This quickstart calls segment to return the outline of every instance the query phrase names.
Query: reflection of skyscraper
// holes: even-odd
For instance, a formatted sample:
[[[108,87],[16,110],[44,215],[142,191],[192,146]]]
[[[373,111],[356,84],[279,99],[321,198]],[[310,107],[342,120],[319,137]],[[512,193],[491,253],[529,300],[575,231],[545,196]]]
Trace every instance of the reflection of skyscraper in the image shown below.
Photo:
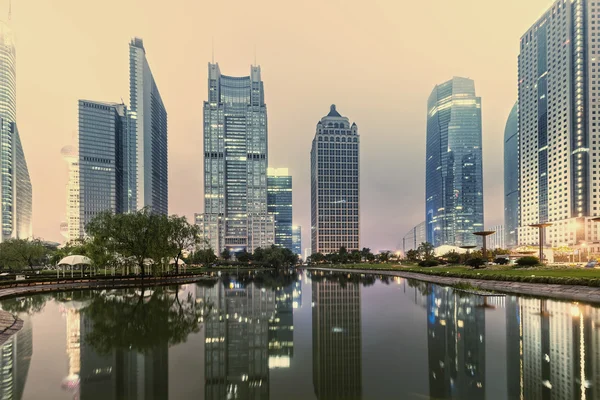
[[[269,322],[269,368],[289,368],[293,354],[293,302],[294,284],[285,287],[279,288],[275,291],[275,312]]]
[[[19,400],[22,398],[29,370],[33,349],[32,323],[28,315],[22,314],[18,317],[23,320],[23,325],[22,329],[10,338],[0,349],[0,398],[4,400]]]
[[[312,311],[313,327],[313,383],[316,396],[320,400],[336,399],[343,400],[361,399],[362,393],[361,340],[361,309],[360,288],[359,284],[349,283],[343,287],[339,282],[330,281],[312,282],[312,297],[314,305]]]
[[[513,298],[507,302],[507,357],[508,393],[511,398],[540,399],[592,399],[598,396],[598,376],[600,376],[598,330],[595,326],[600,316],[599,310],[594,307],[548,300]]]
[[[485,399],[485,309],[477,303],[478,298],[474,296],[459,297],[450,287],[433,286],[432,291],[427,298],[429,376],[430,396],[437,399]]]
[[[253,284],[244,287],[238,283],[230,283],[227,288],[220,282],[211,288],[202,288],[205,306],[212,306],[212,310],[205,323],[205,400],[230,398],[249,399],[269,399],[269,321],[273,316],[275,309],[275,297],[273,291],[258,288]]]

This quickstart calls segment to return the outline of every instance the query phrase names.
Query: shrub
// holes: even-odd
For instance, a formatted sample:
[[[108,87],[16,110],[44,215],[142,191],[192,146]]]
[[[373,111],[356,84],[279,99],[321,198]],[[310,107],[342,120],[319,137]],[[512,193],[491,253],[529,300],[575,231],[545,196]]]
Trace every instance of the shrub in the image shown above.
[[[466,261],[466,265],[470,266],[476,269],[480,267],[485,264],[485,260],[482,258],[472,258]]]
[[[517,265],[522,266],[534,266],[539,264],[539,260],[537,257],[531,256],[525,256],[517,260]]]
[[[509,263],[509,259],[507,258],[505,258],[501,257],[503,258],[498,258],[494,261],[499,265],[507,265]]]
[[[424,260],[419,262],[419,266],[424,267],[434,267],[439,265],[439,262],[436,260]]]

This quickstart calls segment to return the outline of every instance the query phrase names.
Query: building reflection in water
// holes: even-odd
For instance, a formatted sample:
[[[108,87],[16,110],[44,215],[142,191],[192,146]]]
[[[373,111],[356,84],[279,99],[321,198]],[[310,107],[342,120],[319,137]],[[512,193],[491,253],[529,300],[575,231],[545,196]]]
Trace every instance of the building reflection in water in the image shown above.
[[[574,303],[535,299],[519,298],[508,295],[506,317],[507,341],[507,362],[508,392],[511,398],[520,399],[594,399],[600,397],[600,309],[591,306]]]
[[[353,400],[360,399],[362,395],[361,337],[361,293],[359,284],[348,282],[343,284],[336,280],[327,278],[318,280],[313,276],[312,289],[313,373],[313,382],[315,394],[319,400]]]
[[[0,399],[13,400],[18,400],[22,399],[26,381],[28,376],[33,350],[33,342],[31,318],[26,313],[16,315],[23,321],[23,325],[22,329],[7,340],[0,349]]]
[[[212,308],[204,323],[205,329],[205,399],[269,399],[269,329],[274,321],[275,311],[275,294],[273,290],[259,288],[253,283],[245,284],[233,281],[224,284],[220,281],[212,288],[198,287],[197,298],[203,298],[204,304],[210,304]]]
[[[480,297],[469,295],[459,295],[452,288],[432,285],[427,296],[428,361],[429,365],[429,379],[430,397],[438,399],[485,399],[485,308]]]
[[[269,322],[269,355],[268,364],[270,369],[277,368],[289,368],[293,355],[293,316],[295,287],[297,282],[293,284],[283,287],[276,288],[275,293],[275,311]]]

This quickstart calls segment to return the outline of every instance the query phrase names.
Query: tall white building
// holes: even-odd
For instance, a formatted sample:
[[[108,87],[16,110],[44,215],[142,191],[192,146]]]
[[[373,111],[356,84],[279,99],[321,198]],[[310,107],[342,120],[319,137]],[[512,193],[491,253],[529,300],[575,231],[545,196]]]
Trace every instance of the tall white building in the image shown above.
[[[402,241],[402,251],[405,255],[407,251],[411,250],[415,250],[423,243],[427,241],[426,234],[426,222],[424,221],[409,230],[403,238]]]
[[[67,207],[66,208],[66,225],[65,238],[70,241],[81,237],[80,222],[80,197],[79,174],[79,155],[77,147],[70,145],[62,147],[61,153],[68,166],[68,182],[66,188]]]
[[[0,219],[2,224],[1,241],[13,238],[27,238],[32,236],[32,187],[16,120],[16,51],[12,31],[6,23],[0,21],[0,141],[2,145],[0,149],[0,194],[2,205],[0,209]]]
[[[506,249],[505,233],[505,229],[504,225],[497,225],[488,229],[488,231],[494,231],[495,233],[487,237],[488,242],[487,245],[489,249]]]
[[[268,214],[267,205],[267,176],[268,154],[267,110],[264,98],[264,88],[259,66],[252,66],[248,76],[240,77],[222,75],[218,64],[210,63],[208,67],[208,101],[204,101],[204,213],[196,215],[196,222],[200,227],[204,237],[218,254],[227,248],[232,254],[246,249],[249,253],[260,247],[264,248],[274,244],[275,224],[273,216]]]
[[[600,30],[596,32],[596,24],[600,23],[600,7],[592,0],[557,0],[521,38],[520,43],[518,87],[519,183],[519,217],[518,244],[538,244],[538,230],[529,225],[548,222],[553,224],[546,231],[546,244],[554,246],[567,245],[576,246],[599,241],[598,229],[591,219],[600,215],[598,184],[600,176],[600,134],[597,119],[599,110],[600,51],[596,49],[596,40],[600,40]]]

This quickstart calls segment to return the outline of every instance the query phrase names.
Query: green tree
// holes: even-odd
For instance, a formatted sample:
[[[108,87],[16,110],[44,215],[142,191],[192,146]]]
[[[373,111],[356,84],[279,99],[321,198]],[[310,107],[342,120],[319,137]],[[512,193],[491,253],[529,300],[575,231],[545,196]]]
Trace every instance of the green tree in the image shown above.
[[[168,241],[171,245],[172,257],[175,263],[175,268],[177,275],[179,272],[179,261],[182,257],[184,251],[194,248],[200,243],[199,233],[200,235],[199,227],[188,223],[185,217],[179,217],[174,215],[168,218],[169,232],[169,237]]]
[[[251,258],[251,254],[246,251],[246,249],[244,249],[244,250],[237,253],[236,254],[236,258],[239,262],[243,263],[247,263],[250,262]]]
[[[358,250],[353,250],[350,254],[350,260],[355,263],[360,263],[362,258],[362,255],[360,251]]]
[[[428,261],[433,259],[434,258],[434,248],[432,244],[428,242],[424,242],[419,245],[419,246],[417,250],[419,253],[421,258],[424,260]]]
[[[419,252],[418,250],[413,249],[406,251],[406,259],[411,262],[418,262],[420,257]]]
[[[46,261],[50,253],[49,249],[38,239],[11,239],[2,243],[0,249],[1,257],[5,263],[9,265],[22,266],[27,266],[33,271],[35,265],[40,265]]]
[[[459,253],[454,250],[452,250],[443,255],[443,258],[450,264],[460,264],[461,261],[461,257]]]
[[[344,264],[348,263],[349,258],[349,254],[346,248],[347,247],[342,246],[338,251],[338,260],[337,262]]]
[[[231,253],[229,249],[225,248],[221,253],[221,257],[222,259],[227,261],[230,260],[231,257]]]
[[[385,263],[389,262],[391,256],[391,252],[389,251],[384,251],[378,254],[378,260],[383,263]]]
[[[364,247],[361,251],[362,259],[367,262],[373,261],[375,258],[375,257],[369,248]]]
[[[317,264],[322,263],[325,261],[325,257],[322,253],[318,252],[314,253],[308,258],[310,259],[310,263],[315,263]]]

